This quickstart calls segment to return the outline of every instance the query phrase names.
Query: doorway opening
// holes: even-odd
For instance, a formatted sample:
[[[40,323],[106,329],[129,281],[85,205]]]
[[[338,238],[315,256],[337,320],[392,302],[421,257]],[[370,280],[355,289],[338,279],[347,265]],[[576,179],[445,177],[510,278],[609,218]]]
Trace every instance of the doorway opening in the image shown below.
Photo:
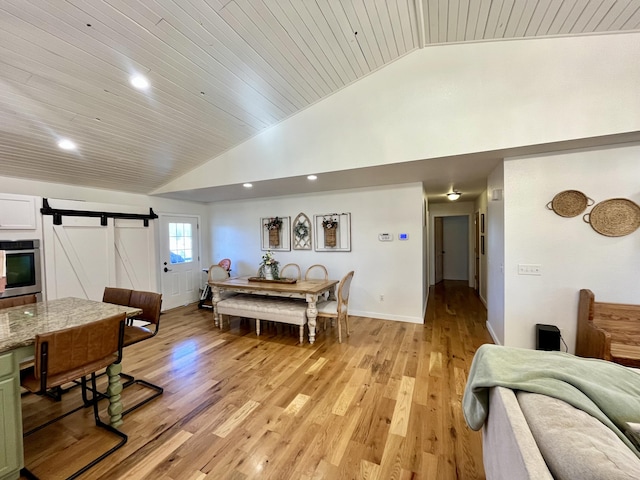
[[[470,269],[469,266],[469,233],[470,223],[469,215],[458,215],[456,216],[444,216],[434,217],[434,266],[435,276],[434,280],[436,284],[444,280],[459,280],[469,282]]]

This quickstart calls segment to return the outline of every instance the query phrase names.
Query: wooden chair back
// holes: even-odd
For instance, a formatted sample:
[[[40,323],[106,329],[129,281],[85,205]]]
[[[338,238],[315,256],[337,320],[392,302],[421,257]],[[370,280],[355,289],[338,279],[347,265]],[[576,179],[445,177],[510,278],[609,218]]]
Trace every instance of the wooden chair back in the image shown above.
[[[342,314],[346,314],[348,310],[348,306],[350,290],[350,286],[354,275],[354,271],[351,271],[342,278],[338,287],[338,311]]]
[[[328,280],[328,272],[325,266],[320,264],[314,264],[307,269],[305,273],[305,280],[316,279]]]
[[[280,278],[294,278],[297,280],[301,280],[301,270],[298,264],[290,263],[283,266],[280,270]]]

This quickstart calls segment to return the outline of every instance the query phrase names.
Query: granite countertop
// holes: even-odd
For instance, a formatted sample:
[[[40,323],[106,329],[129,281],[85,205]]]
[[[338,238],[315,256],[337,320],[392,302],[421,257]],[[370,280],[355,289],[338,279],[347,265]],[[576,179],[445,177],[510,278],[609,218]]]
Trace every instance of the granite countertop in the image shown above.
[[[0,310],[0,352],[34,344],[36,335],[59,330],[91,322],[123,312],[132,315],[140,313],[141,309],[134,307],[124,306],[77,298],[69,297],[50,301],[24,305]]]

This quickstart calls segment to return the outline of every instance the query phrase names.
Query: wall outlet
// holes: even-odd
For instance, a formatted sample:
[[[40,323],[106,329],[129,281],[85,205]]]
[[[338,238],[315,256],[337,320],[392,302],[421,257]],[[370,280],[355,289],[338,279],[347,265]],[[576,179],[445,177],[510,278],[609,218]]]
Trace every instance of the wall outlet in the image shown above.
[[[379,301],[382,302],[384,301],[384,296],[385,295],[381,294],[379,296]]]

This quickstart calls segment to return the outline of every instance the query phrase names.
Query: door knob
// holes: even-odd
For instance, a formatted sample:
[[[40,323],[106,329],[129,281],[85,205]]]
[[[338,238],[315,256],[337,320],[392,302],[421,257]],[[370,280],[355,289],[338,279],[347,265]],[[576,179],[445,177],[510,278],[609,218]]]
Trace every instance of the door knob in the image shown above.
[[[165,273],[169,271],[171,271],[171,269],[169,269],[166,267],[164,267],[164,271]]]

